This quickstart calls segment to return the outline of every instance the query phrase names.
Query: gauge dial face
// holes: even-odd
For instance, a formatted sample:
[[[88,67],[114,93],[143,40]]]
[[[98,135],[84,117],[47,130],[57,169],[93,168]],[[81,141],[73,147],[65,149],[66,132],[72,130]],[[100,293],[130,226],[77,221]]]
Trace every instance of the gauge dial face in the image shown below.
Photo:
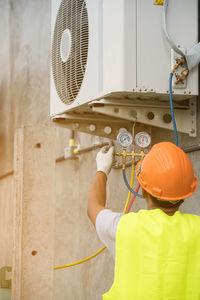
[[[133,143],[133,137],[130,132],[126,131],[123,131],[119,132],[119,133],[117,137],[117,141],[120,145],[121,146],[125,148],[129,146]]]
[[[150,145],[151,141],[151,138],[149,134],[145,132],[140,132],[136,134],[135,139],[135,143],[138,147],[142,148],[146,148]]]

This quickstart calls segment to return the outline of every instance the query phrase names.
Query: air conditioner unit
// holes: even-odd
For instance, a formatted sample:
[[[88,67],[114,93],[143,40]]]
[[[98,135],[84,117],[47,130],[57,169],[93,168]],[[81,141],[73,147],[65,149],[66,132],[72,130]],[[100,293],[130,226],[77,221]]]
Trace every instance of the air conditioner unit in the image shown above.
[[[155,0],[52,0],[52,27],[51,34],[52,40],[51,63],[51,94],[50,113],[53,118],[58,120],[62,115],[62,120],[66,117],[66,124],[79,116],[80,122],[86,121],[88,117],[101,120],[120,121],[125,119],[128,123],[135,121],[165,128],[172,129],[172,124],[163,121],[164,110],[169,103],[169,73],[178,55],[171,50],[163,34],[161,26],[162,5],[154,5]],[[198,42],[198,0],[177,0],[170,2],[168,10],[168,30],[179,48],[185,51]],[[187,110],[188,115],[192,115],[191,110],[195,111],[194,107],[198,90],[198,69],[197,67],[190,72],[187,79],[183,83],[173,84],[174,99],[176,104],[177,113],[182,113],[178,108]],[[196,126],[195,132],[191,133],[191,126],[196,122],[194,112],[192,118],[184,128],[177,128],[181,131],[196,135]],[[147,118],[149,111],[159,115],[159,118]],[[181,117],[178,115],[178,122],[181,123]]]

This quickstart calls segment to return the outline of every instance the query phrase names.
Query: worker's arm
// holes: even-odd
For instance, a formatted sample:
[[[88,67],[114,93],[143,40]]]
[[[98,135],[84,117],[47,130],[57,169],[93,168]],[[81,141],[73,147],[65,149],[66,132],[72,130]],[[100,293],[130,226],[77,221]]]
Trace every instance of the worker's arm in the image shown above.
[[[107,176],[111,170],[114,156],[114,147],[110,147],[109,150],[107,147],[103,147],[98,153],[96,158],[97,168],[97,173],[96,173],[94,181],[89,191],[88,200],[88,207],[87,212],[90,219],[94,225],[95,227],[96,219],[96,218],[98,214],[101,210],[105,209],[106,203],[106,190]]]
[[[95,225],[97,215],[101,210],[105,209],[106,201],[106,188],[107,178],[106,174],[100,171],[101,172],[97,172],[93,183],[89,191],[88,200],[88,211],[87,209],[88,215],[93,224]]]

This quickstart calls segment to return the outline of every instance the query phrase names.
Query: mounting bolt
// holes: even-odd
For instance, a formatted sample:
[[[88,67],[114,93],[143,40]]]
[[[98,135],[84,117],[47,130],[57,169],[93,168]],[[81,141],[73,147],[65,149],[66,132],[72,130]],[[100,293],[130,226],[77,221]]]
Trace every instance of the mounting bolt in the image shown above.
[[[167,124],[171,123],[172,119],[172,116],[169,114],[167,113],[163,115],[163,121]]]
[[[155,116],[153,112],[148,112],[147,117],[149,120],[153,120]]]
[[[104,129],[105,134],[109,135],[110,133],[111,135],[112,130],[113,129],[109,126],[106,126]]]
[[[96,130],[96,126],[94,124],[90,124],[89,126],[89,130],[92,132],[94,132]]]

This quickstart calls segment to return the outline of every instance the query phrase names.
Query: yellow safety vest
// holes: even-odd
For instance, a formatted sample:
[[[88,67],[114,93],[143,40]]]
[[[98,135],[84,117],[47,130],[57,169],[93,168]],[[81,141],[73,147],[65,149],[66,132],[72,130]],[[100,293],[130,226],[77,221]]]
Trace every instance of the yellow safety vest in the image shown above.
[[[118,225],[116,237],[116,251],[115,274],[114,282],[109,292],[103,295],[103,300],[200,300],[200,217],[195,215],[185,214],[181,214],[178,210],[173,216],[169,216],[159,209],[152,210],[142,210],[137,213],[132,213],[122,216]]]

